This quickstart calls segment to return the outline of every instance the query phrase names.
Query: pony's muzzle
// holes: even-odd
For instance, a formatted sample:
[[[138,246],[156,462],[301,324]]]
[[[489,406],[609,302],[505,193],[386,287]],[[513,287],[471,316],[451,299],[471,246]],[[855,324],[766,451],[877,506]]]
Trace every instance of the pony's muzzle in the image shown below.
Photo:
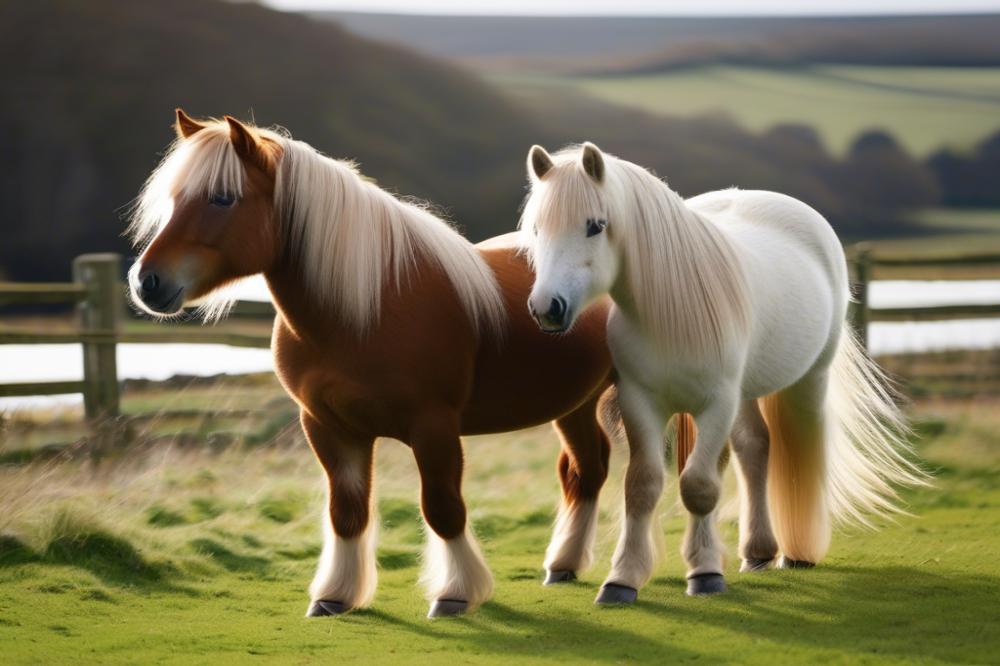
[[[164,277],[154,270],[144,270],[139,272],[133,281],[132,292],[144,307],[153,313],[162,314],[174,314],[179,311],[183,303],[183,287]]]
[[[567,328],[569,309],[566,299],[559,295],[557,295],[550,299],[547,310],[540,313],[530,299],[528,305],[532,316],[544,332],[555,333],[564,332]]]

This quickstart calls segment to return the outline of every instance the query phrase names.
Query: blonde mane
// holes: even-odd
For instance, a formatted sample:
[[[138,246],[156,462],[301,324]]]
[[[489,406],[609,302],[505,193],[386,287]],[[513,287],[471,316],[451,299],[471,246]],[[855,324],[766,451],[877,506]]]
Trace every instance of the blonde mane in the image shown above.
[[[354,164],[326,157],[304,142],[295,141],[281,131],[254,129],[259,136],[277,143],[281,150],[275,186],[275,208],[287,251],[300,264],[306,292],[322,307],[334,310],[345,323],[362,335],[378,322],[383,291],[388,286],[400,287],[411,274],[419,258],[426,259],[446,274],[477,332],[490,331],[498,335],[503,329],[505,308],[495,277],[472,244],[422,204],[398,199],[359,174]],[[137,245],[147,245],[169,220],[175,200],[225,191],[240,197],[244,188],[245,170],[229,139],[229,125],[224,122],[214,122],[186,139],[176,140],[146,184],[135,207],[129,232]],[[233,304],[231,290],[223,287],[202,300],[201,311],[209,321],[223,316]]]
[[[728,341],[747,334],[750,324],[750,299],[741,262],[726,234],[710,221],[689,208],[683,199],[652,173],[636,165],[604,153],[605,176],[600,184],[584,172],[578,147],[571,147],[553,155],[554,167],[540,180],[536,180],[526,201],[520,227],[528,234],[555,234],[571,228],[581,230],[585,220],[596,216],[606,220],[609,240],[619,252],[626,294],[613,294],[621,307],[632,310],[651,334],[665,344],[694,353],[722,355]]]

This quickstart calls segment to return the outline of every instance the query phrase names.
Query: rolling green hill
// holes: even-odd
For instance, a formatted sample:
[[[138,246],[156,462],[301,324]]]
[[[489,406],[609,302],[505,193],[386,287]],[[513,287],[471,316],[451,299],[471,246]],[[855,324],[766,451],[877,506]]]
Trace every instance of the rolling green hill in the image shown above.
[[[610,103],[661,115],[682,116],[724,115],[756,134],[781,123],[804,123],[817,129],[827,148],[842,156],[861,131],[876,128],[891,132],[912,154],[923,157],[944,146],[966,151],[982,138],[1000,129],[1000,68],[889,67],[804,65],[796,68],[782,68],[721,65],[646,74],[603,76],[573,76],[497,73],[491,80],[509,88],[526,87],[572,90]]]

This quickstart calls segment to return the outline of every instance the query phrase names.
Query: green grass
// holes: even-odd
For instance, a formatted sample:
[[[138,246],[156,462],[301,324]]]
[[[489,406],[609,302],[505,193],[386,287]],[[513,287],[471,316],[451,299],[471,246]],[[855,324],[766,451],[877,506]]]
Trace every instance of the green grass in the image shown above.
[[[850,532],[836,535],[829,558],[817,570],[737,574],[733,501],[723,510],[731,592],[714,599],[686,599],[677,548],[683,526],[671,486],[663,505],[666,558],[633,609],[597,609],[591,603],[613,549],[624,452],[617,446],[602,506],[596,567],[578,582],[553,589],[540,586],[540,564],[557,495],[553,465],[558,443],[547,427],[501,436],[471,438],[467,443],[467,496],[470,512],[497,580],[495,598],[470,618],[426,621],[426,604],[416,586],[422,540],[414,465],[407,449],[391,441],[380,445],[377,466],[381,521],[379,591],[374,608],[339,618],[305,620],[306,590],[318,554],[322,477],[305,446],[230,449],[217,454],[167,447],[126,457],[92,474],[79,462],[52,462],[0,468],[0,642],[4,664],[90,662],[232,663],[266,660],[284,663],[372,662],[383,663],[501,663],[681,661],[756,663],[985,663],[995,660],[1000,634],[1000,413],[995,402],[942,402],[920,404],[921,453],[938,472],[937,487],[907,496],[914,515],[876,533]]]
[[[749,130],[763,131],[778,123],[795,122],[814,126],[830,149],[841,155],[860,132],[873,128],[887,129],[914,154],[922,157],[943,146],[967,150],[984,137],[1000,129],[1000,68],[964,68],[841,66],[809,66],[785,69],[732,66],[714,66],[657,74],[590,77],[538,76],[533,74],[497,75],[492,78],[502,85],[516,89],[563,86],[609,102],[660,114],[695,116],[710,113],[724,113]]]

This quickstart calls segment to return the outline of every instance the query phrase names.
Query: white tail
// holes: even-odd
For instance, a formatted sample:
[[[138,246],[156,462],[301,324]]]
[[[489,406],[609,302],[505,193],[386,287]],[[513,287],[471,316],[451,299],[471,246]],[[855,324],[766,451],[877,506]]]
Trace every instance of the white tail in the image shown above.
[[[884,517],[901,510],[895,486],[928,485],[928,475],[912,461],[912,450],[909,442],[910,428],[894,399],[890,381],[885,374],[867,355],[860,345],[853,330],[845,324],[833,366],[827,408],[832,418],[833,431],[831,444],[827,450],[827,463],[831,512],[838,521],[872,526],[870,517]]]
[[[910,460],[909,430],[904,417],[894,401],[887,377],[865,354],[849,326],[845,325],[825,386],[797,387],[760,399],[760,406],[770,433],[768,480],[771,519],[781,549],[786,558],[816,563],[824,556],[829,544],[831,518],[841,523],[873,526],[873,518],[883,518],[901,510],[895,486],[927,484],[927,475]]]

